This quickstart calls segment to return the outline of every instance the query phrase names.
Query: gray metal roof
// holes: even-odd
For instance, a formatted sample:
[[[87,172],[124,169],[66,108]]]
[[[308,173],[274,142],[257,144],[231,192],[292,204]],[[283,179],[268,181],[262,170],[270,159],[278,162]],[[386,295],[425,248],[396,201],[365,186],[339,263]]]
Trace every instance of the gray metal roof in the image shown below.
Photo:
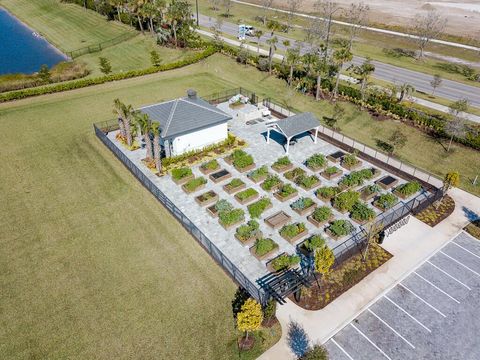
[[[306,112],[291,116],[287,118],[277,121],[274,125],[287,137],[292,137],[303,133],[313,129],[319,126],[320,124],[319,120],[310,112]]]
[[[161,138],[168,138],[225,122],[231,119],[231,116],[218,109],[204,100],[198,97],[186,97],[169,101],[140,108],[139,110],[149,116],[151,120],[160,123],[161,133]]]

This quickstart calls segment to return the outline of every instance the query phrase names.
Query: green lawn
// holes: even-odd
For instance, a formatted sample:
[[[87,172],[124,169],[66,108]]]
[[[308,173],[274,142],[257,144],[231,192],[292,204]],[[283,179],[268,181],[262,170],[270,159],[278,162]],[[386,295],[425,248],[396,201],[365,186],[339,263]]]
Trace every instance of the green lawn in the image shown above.
[[[186,89],[193,86],[203,94],[236,85],[215,74],[215,60],[224,66],[233,64],[220,56],[208,62],[175,71],[1,105],[0,114],[2,129],[0,133],[2,180],[0,184],[0,243],[2,254],[0,258],[0,351],[2,359],[119,359],[123,358],[176,359],[238,359],[230,303],[236,288],[233,282],[182,227],[137,181],[94,135],[91,123],[112,118],[112,100],[117,97],[136,106],[183,95]],[[263,332],[266,347],[279,336],[278,326],[272,335],[269,330]],[[253,359],[263,350],[258,347],[244,358]]]

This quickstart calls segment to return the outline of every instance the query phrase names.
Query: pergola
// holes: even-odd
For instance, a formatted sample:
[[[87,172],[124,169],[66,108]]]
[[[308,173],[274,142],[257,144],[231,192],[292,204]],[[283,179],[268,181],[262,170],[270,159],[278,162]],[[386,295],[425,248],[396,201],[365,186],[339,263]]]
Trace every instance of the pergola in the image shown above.
[[[315,129],[314,144],[317,140],[318,131],[320,124],[318,120],[312,113],[306,112],[285,118],[269,124],[267,128],[267,143],[270,143],[270,131],[275,131],[280,134],[286,137],[287,141],[286,146],[286,153],[289,153],[290,140],[294,137],[301,134],[309,131]]]

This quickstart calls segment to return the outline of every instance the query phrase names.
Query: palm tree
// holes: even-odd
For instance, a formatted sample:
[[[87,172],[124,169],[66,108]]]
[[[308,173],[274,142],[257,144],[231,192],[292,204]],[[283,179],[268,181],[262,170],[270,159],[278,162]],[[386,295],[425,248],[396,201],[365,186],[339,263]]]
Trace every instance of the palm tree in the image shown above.
[[[142,12],[145,17],[148,18],[148,25],[151,35],[153,36],[155,32],[154,25],[154,18],[156,18],[161,14],[161,10],[164,6],[165,3],[162,0],[162,2],[154,0],[153,0],[146,2],[142,9]]]
[[[268,56],[269,64],[269,73],[271,74],[272,69],[272,65],[274,53],[277,48],[276,45],[278,42],[278,38],[275,36],[273,36],[266,41],[269,46],[269,58]]]
[[[124,115],[123,109],[125,105],[117,98],[114,101],[114,108],[113,112],[117,115],[118,125],[119,125],[120,135],[124,138],[126,138],[126,134],[123,117]]]
[[[282,44],[284,48],[288,51],[288,47],[289,49],[291,42],[290,44],[290,40],[286,39],[282,41]],[[285,61],[285,56],[282,57],[281,65],[283,65]]]
[[[155,165],[158,172],[160,174],[162,166],[161,164],[160,145],[160,135],[161,133],[160,124],[156,122],[155,122],[151,124],[151,133],[152,131],[154,137],[153,140],[153,150]]]
[[[337,97],[340,75],[343,68],[343,66],[346,62],[350,62],[352,60],[353,56],[352,54],[347,47],[342,47],[342,48],[335,50],[333,54],[333,61],[334,63],[337,67],[337,76],[333,96],[335,98]]]
[[[139,26],[142,33],[143,34],[144,34],[143,21],[143,15],[142,11],[143,7],[144,6],[146,1],[144,0],[129,0],[128,3],[128,8],[131,13],[135,15],[136,15]]]
[[[292,85],[293,77],[293,72],[298,63],[301,58],[300,51],[300,47],[298,44],[293,48],[291,48],[287,50],[286,59],[288,66],[289,64],[290,70],[288,84],[290,86]]]
[[[144,139],[146,150],[146,154],[145,158],[147,161],[152,159],[152,143],[150,135],[151,135],[152,122],[147,114],[139,112],[135,112],[134,115],[137,124],[139,124]]]
[[[263,31],[258,29],[257,28],[254,32],[254,35],[257,39],[257,55],[259,55],[260,45],[260,39],[263,35]]]
[[[365,97],[365,91],[369,81],[371,75],[375,70],[375,65],[372,64],[371,59],[372,58],[367,57],[363,63],[361,65],[357,66],[353,66],[353,73],[357,75],[358,79],[360,82],[360,87],[361,97],[363,101]]]
[[[116,9],[118,18],[118,21],[121,22],[121,17],[120,10],[123,6],[124,4],[124,0],[109,0],[109,4]]]
[[[398,99],[398,102],[401,103],[405,98],[409,96],[415,92],[415,88],[411,85],[407,83],[403,83],[399,88],[400,95]],[[397,95],[395,94],[394,94],[395,96]]]
[[[125,131],[125,135],[126,141],[128,146],[131,147],[133,143],[132,136],[131,122],[134,111],[133,107],[130,105],[123,105],[122,108],[122,117],[124,125]]]

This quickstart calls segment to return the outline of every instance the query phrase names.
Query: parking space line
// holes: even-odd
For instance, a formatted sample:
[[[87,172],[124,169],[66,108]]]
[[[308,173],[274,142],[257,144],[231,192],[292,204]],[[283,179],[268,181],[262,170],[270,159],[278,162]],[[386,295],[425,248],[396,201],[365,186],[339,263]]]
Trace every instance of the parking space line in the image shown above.
[[[369,312],[386,326],[399,337],[407,343],[411,348],[415,349],[415,346],[411,343],[399,333],[392,327],[382,319],[375,313],[370,309],[367,309],[368,311]]]
[[[444,314],[436,308],[430,304],[418,295],[401,283],[397,284],[402,287],[406,290],[408,291],[424,303],[432,309],[438,313],[442,316],[446,318],[446,315]]]
[[[414,321],[421,326],[430,333],[431,333],[431,330],[426,326],[409,313],[399,305],[397,304],[386,295],[384,295],[384,298],[391,302],[391,303],[408,316]]]
[[[457,303],[460,304],[460,302],[456,299],[443,290],[416,272],[414,270],[414,274],[416,275],[426,282],[439,291]]]
[[[468,270],[477,276],[480,277],[480,274],[477,272],[473,270],[467,266],[455,259],[442,251],[440,251],[438,252],[445,256],[449,258],[460,265]]]
[[[381,349],[372,341],[352,323],[349,324],[363,337],[372,345],[383,355],[388,359],[391,360],[393,360]]]
[[[469,290],[470,292],[471,290],[471,288],[462,282],[445,271],[429,261],[428,259],[426,262],[452,279]]]
[[[338,344],[332,337],[330,340],[331,341],[351,360],[354,360],[346,351],[343,347]]]
[[[467,252],[476,257],[480,259],[480,256],[467,249],[454,241],[451,242],[451,243],[462,249]]]

